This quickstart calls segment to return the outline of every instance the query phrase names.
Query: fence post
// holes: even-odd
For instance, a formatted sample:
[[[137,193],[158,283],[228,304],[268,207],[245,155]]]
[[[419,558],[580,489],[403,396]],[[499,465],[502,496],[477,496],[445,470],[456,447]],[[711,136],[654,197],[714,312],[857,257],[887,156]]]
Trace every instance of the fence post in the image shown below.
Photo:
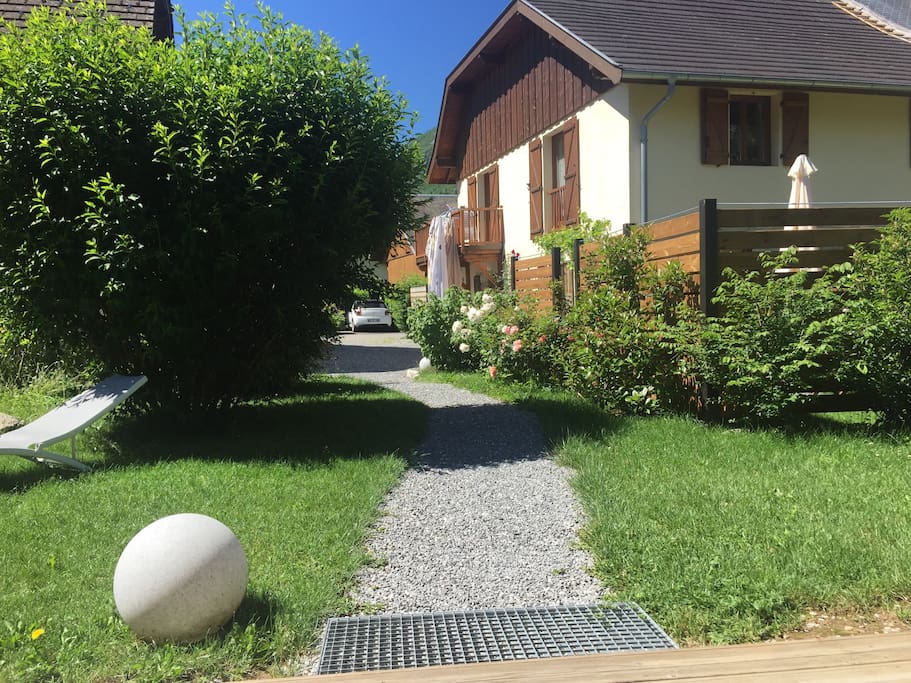
[[[517,259],[515,253],[510,253],[508,262],[509,278],[510,290],[515,293],[516,290],[516,263]]]
[[[719,264],[718,216],[717,199],[702,199],[699,204],[700,218],[699,234],[700,238],[700,306],[703,313],[707,315],[713,315],[716,307],[710,302],[720,281]]]
[[[624,237],[628,237],[631,235],[633,224],[629,223],[624,223],[622,227],[622,234]]]
[[[561,251],[559,247],[553,247],[551,250],[551,286],[553,309],[557,311],[561,310],[563,297],[562,287],[558,286],[562,281],[562,270]]]
[[[573,304],[576,303],[581,286],[581,247],[584,241],[583,239],[577,238],[573,243],[573,250],[572,254],[573,266],[573,289],[572,293],[573,297]]]
[[[699,234],[700,238],[700,305],[702,312],[706,315],[714,315],[716,308],[711,300],[720,281],[719,264],[718,216],[717,199],[702,199],[699,204],[700,220]],[[711,399],[714,393],[707,382],[702,381],[699,388],[702,402],[701,411],[704,415],[712,415],[715,409],[720,410],[711,406]]]

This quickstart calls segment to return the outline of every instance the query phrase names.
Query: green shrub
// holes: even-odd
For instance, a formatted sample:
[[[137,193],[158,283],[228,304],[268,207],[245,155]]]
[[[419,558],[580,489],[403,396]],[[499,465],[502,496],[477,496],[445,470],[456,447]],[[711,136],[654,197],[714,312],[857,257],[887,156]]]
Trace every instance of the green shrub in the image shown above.
[[[34,11],[25,30],[6,27],[0,36],[0,253],[0,315],[13,335],[50,350],[65,346],[78,358],[96,359],[102,371],[143,372],[151,377],[145,399],[176,400],[188,405],[212,405],[277,391],[291,384],[319,356],[322,336],[336,333],[328,303],[341,301],[371,253],[384,252],[399,230],[414,222],[413,196],[422,164],[408,136],[406,103],[371,75],[367,61],[355,51],[342,53],[332,41],[283,22],[264,9],[256,30],[231,11],[227,23],[212,17],[184,25],[181,46],[155,42],[147,31],[130,28],[105,15],[99,2],[82,5],[79,22],[43,8]]]
[[[647,265],[648,234],[636,227],[628,236],[611,237],[602,244],[592,260],[595,265],[584,273],[586,286],[561,322],[563,346],[560,355],[565,386],[581,396],[603,407],[620,412],[647,414],[662,410],[687,408],[691,392],[685,384],[693,372],[691,356],[699,328],[700,315],[684,301],[688,277],[677,262],[659,270]]]
[[[460,340],[453,344],[453,323],[463,315],[460,310],[463,306],[467,308],[472,298],[471,293],[456,287],[450,287],[441,299],[429,293],[427,301],[416,303],[409,312],[407,325],[408,337],[419,345],[424,356],[428,358],[436,368],[443,370],[474,370],[478,368],[477,353],[469,354],[459,351]]]
[[[876,244],[856,247],[853,259],[853,269],[838,283],[845,305],[828,326],[826,341],[839,351],[838,378],[859,391],[873,398],[874,406],[889,424],[907,424],[911,419],[911,209],[899,209],[890,214],[890,223]]]
[[[799,271],[784,275],[775,273],[794,265],[794,252],[789,251],[775,257],[759,254],[760,267],[756,270],[742,275],[727,269],[712,301],[720,308],[720,315],[707,319],[699,356],[700,375],[710,385],[714,394],[713,403],[732,411],[732,415],[761,421],[778,419],[805,400],[804,391],[809,387],[817,387],[834,375],[839,362],[826,328],[834,317],[842,311],[843,300],[835,283],[841,270],[837,268],[829,274],[810,283],[806,272]]]
[[[426,285],[426,278],[419,275],[408,275],[398,282],[391,286],[389,293],[385,297],[385,302],[392,316],[395,326],[400,330],[404,331],[408,329],[408,313],[411,307],[410,294],[411,287]]]

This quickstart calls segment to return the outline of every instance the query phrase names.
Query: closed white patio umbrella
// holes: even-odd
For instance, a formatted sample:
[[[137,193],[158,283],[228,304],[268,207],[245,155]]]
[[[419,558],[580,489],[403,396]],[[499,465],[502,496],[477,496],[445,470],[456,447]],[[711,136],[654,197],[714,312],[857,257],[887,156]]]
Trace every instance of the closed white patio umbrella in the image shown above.
[[[811,208],[811,195],[810,176],[818,170],[806,154],[799,154],[788,171],[788,176],[792,179],[792,183],[788,206],[790,208]],[[812,229],[812,226],[786,226],[785,229],[793,230],[798,229]]]

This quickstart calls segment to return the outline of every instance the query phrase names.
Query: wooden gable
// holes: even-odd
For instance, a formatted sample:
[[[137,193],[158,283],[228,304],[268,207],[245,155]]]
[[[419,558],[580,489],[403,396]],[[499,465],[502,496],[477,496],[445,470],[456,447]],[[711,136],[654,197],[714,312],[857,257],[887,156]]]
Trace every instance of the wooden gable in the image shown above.
[[[594,100],[609,87],[609,83],[596,75],[584,60],[553,40],[541,30],[529,24],[525,33],[511,49],[502,55],[465,95],[464,114],[458,137],[462,143],[455,156],[454,174],[461,179],[475,172],[531,139]]]

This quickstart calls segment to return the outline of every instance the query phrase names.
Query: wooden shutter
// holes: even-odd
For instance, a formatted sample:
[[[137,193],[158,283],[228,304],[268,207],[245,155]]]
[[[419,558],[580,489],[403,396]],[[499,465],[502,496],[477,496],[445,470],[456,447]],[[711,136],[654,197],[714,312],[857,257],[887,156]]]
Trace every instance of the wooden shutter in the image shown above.
[[[542,140],[539,138],[531,141],[529,148],[529,182],[530,204],[530,233],[532,237],[542,234],[544,230],[543,211],[543,173]]]
[[[487,193],[485,199],[487,208],[492,209],[488,214],[486,221],[487,229],[488,233],[486,239],[489,241],[502,241],[501,232],[499,229],[499,212],[495,210],[500,205],[499,190],[498,165],[494,164],[486,175],[486,187]]]
[[[809,97],[807,93],[784,93],[781,101],[782,113],[782,148],[781,157],[783,165],[790,166],[799,154],[809,154]]]
[[[728,164],[729,132],[729,112],[728,95],[726,90],[708,89],[702,89],[701,94],[701,160],[703,164],[724,165]]]
[[[494,164],[488,172],[488,178],[487,182],[488,194],[486,198],[486,207],[495,208],[500,205],[499,194],[498,165]]]
[[[564,150],[566,162],[564,200],[566,225],[571,225],[578,222],[580,213],[580,194],[579,171],[580,160],[578,120],[574,118],[563,127],[564,143]]]
[[[468,209],[478,209],[477,184],[477,177],[473,175],[467,179]]]

